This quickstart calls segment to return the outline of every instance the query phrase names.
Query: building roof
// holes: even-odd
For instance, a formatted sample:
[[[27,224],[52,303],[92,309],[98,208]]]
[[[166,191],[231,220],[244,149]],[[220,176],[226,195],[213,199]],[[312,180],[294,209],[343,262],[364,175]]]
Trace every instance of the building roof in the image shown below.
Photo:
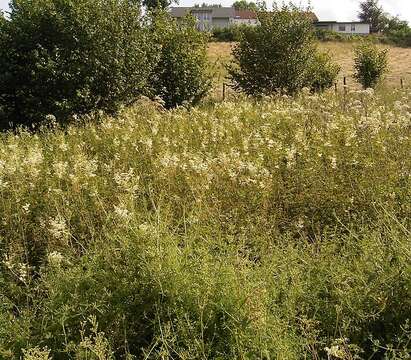
[[[318,22],[319,20],[317,16],[314,12],[309,11],[305,13],[307,14],[306,15],[310,18],[310,20],[314,22]]]
[[[235,18],[238,19],[256,19],[257,17],[257,16],[256,12],[249,10],[235,10]]]
[[[175,17],[182,17],[192,12],[203,11],[212,12],[212,17],[215,18],[233,18],[235,13],[235,11],[233,7],[172,7],[170,11],[171,14]]]
[[[317,21],[314,23],[319,24],[357,24],[370,25],[369,23],[356,21],[346,21],[342,22],[336,21]]]

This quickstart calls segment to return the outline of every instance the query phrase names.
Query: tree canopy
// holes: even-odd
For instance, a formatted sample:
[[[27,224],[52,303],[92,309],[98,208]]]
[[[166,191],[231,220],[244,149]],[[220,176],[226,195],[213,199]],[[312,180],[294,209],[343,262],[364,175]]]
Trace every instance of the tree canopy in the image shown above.
[[[306,87],[315,91],[324,89],[332,86],[339,71],[339,67],[332,63],[330,57],[318,51],[313,31],[312,21],[301,9],[293,5],[284,5],[271,12],[259,12],[259,25],[252,27],[247,26],[243,29],[241,39],[234,48],[232,63],[228,66],[229,77],[235,89],[243,91],[248,95],[255,96],[269,95],[281,93],[294,94]]]
[[[379,0],[364,0],[360,5],[360,10],[359,17],[361,21],[366,22],[371,24],[371,33],[375,33],[383,31],[385,22],[385,16],[384,12],[382,8],[379,4]]]
[[[252,1],[248,2],[247,0],[239,0],[233,3],[233,7],[237,10],[246,10],[257,11],[258,9],[258,8],[257,4]]]
[[[173,3],[177,3],[176,1],[172,0],[143,0],[142,3],[148,10],[161,9],[166,9]]]
[[[406,31],[409,29],[407,21],[402,21],[398,16],[392,16],[384,11],[378,0],[364,0],[360,5],[360,9],[359,17],[361,21],[366,22],[371,24],[371,32],[374,33],[382,32],[386,33],[402,31]]]

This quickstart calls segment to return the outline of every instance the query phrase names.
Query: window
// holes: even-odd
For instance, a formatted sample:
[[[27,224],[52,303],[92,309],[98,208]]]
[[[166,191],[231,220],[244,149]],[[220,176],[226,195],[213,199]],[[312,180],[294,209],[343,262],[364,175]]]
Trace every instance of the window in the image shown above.
[[[351,32],[355,32],[356,31],[356,27],[355,24],[352,24],[351,27]]]
[[[194,11],[193,10],[192,15],[197,18],[197,20],[201,22],[206,21],[210,21],[211,19],[211,12],[209,11]]]
[[[346,30],[346,26],[344,25],[339,25],[339,31],[341,32],[345,32]]]

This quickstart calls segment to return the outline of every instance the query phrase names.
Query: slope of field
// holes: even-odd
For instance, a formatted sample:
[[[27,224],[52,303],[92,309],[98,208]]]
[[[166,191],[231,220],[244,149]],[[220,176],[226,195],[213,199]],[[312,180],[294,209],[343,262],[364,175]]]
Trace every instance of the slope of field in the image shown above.
[[[346,96],[301,94],[297,99],[285,97],[257,102],[243,99],[190,110],[180,109],[168,112],[146,101],[126,110],[115,118],[88,119],[65,129],[46,127],[39,133],[2,134],[0,138],[0,358],[5,359],[241,359],[410,359],[411,273],[410,233],[411,229],[411,92],[395,90],[375,95],[372,91],[349,92]]]
[[[389,49],[389,72],[386,78],[386,83],[389,85],[399,87],[401,77],[409,85],[411,85],[411,48],[403,48],[388,46],[381,46]],[[333,59],[340,65],[342,69],[338,80],[342,82],[343,77],[347,76],[349,86],[356,86],[352,78],[353,68],[353,43],[331,42],[319,43],[320,49],[324,51],[329,52]],[[230,62],[232,43],[209,43],[209,57],[212,63],[216,65],[217,71],[217,75],[216,82],[221,84],[226,74],[224,65]]]

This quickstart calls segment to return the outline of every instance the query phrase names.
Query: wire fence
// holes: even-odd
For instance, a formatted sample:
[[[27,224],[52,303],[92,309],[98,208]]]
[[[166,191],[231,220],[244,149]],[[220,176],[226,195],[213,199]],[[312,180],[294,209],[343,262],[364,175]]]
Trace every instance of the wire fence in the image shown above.
[[[345,76],[339,81],[334,82],[334,91],[337,95],[342,87],[343,92],[347,92],[348,90],[357,89],[361,87],[359,83],[354,81],[350,82],[351,78]],[[228,97],[226,96],[233,94],[233,93],[237,94],[238,92],[234,89],[233,84],[228,83],[223,81],[222,86],[221,97],[223,101]],[[396,87],[398,86],[401,89],[405,89],[408,85],[404,77],[394,79],[390,79],[390,85]]]

